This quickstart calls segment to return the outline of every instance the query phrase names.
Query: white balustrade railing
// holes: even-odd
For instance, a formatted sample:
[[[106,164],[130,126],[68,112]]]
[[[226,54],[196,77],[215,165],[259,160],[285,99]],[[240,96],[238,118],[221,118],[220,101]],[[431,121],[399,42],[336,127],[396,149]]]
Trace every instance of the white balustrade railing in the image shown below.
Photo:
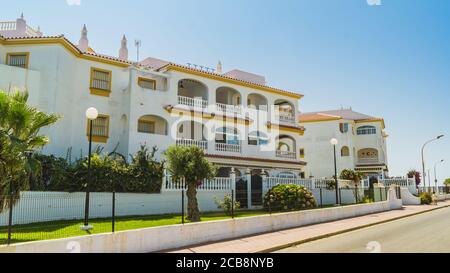
[[[236,144],[220,143],[216,143],[215,146],[216,151],[223,152],[228,152],[241,153],[241,144]]]
[[[284,123],[296,124],[296,120],[295,116],[290,113],[285,113],[281,112],[277,114],[276,117],[279,122]]]
[[[6,21],[4,22],[0,22],[0,31],[9,31],[16,30],[16,22],[14,21]]]
[[[206,141],[201,140],[183,139],[177,139],[176,141],[176,145],[181,146],[196,146],[205,150],[207,150],[208,144],[208,142]]]
[[[397,185],[403,187],[407,187],[416,186],[415,180],[413,177],[412,179],[408,178],[396,178],[392,179],[382,179],[378,181],[384,185],[384,186],[388,187],[392,185]]]
[[[358,164],[376,164],[380,163],[378,158],[358,158],[357,161]]]
[[[231,105],[219,103],[216,103],[216,110],[219,111],[227,113],[233,113],[240,114],[242,109],[240,105]]]
[[[311,179],[289,178],[267,177],[263,178],[263,189],[268,190],[272,188],[277,185],[287,185],[292,184],[296,185],[303,186],[311,190],[316,189],[325,189],[330,187],[330,186],[335,184],[335,179]],[[353,187],[353,182],[349,180],[338,179],[339,188]]]
[[[282,158],[295,159],[296,159],[296,154],[295,152],[287,151],[282,151],[278,150],[277,152],[276,150],[276,157]]]
[[[200,98],[194,98],[182,96],[178,96],[178,104],[185,105],[198,108],[206,108],[208,105],[208,101],[204,100]]]
[[[263,180],[263,190],[269,190],[278,185],[288,185],[292,184],[307,187],[305,188],[311,189],[315,188],[314,181],[313,179],[308,179],[288,178],[269,177],[265,177]]]
[[[228,177],[215,177],[217,178],[203,180],[197,188],[198,191],[232,191],[234,182],[232,178]],[[174,181],[171,176],[166,176],[164,181],[163,190],[168,191],[178,191],[187,189],[186,184],[184,179],[180,179],[179,181]]]
[[[35,37],[39,37],[41,34],[37,31],[32,28],[33,27],[27,26],[26,27],[26,33],[27,35]]]

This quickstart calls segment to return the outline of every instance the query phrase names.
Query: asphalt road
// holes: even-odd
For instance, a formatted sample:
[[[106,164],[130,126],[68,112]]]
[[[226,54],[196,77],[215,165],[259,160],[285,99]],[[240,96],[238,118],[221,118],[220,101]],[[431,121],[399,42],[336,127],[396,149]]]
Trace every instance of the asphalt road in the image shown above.
[[[390,222],[319,240],[314,241],[278,251],[275,253],[381,253],[441,253],[450,253],[450,207]]]

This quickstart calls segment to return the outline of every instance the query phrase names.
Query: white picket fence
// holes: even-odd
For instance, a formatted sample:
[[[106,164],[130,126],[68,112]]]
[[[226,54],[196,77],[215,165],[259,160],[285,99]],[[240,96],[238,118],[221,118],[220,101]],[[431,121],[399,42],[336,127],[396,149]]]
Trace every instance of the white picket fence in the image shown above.
[[[277,185],[283,185],[292,184],[302,186],[307,188],[311,190],[314,189],[327,188],[331,183],[335,183],[335,179],[309,179],[289,178],[267,177],[263,178],[263,190],[267,191]],[[352,181],[339,179],[338,182],[340,188],[344,188],[351,185]]]
[[[305,187],[311,190],[318,189],[324,189],[328,188],[330,184],[334,184],[334,179],[309,179],[291,178],[269,177],[263,177],[262,189],[265,192],[277,185],[287,185],[291,184]],[[235,181],[240,179],[234,177],[218,177],[211,179],[203,180],[197,189],[200,191],[230,191],[235,188]],[[392,185],[397,185],[401,187],[408,188],[412,193],[416,193],[416,185],[414,179],[398,178],[396,179],[381,179],[377,181],[386,187],[390,187]],[[186,185],[184,180],[180,178],[180,181],[174,181],[170,175],[167,175],[163,181],[163,191],[177,191],[186,189]],[[354,188],[354,182],[347,180],[338,179],[339,188]],[[359,186],[362,189],[366,189],[370,188],[370,184],[369,179],[362,180]],[[249,180],[244,175],[244,180]]]
[[[227,177],[217,177],[213,179],[206,179],[201,182],[197,189],[199,191],[232,191],[234,183],[234,179]],[[175,181],[171,176],[165,176],[163,183],[163,191],[178,191],[187,189],[186,184],[184,179],[180,179],[179,181]]]

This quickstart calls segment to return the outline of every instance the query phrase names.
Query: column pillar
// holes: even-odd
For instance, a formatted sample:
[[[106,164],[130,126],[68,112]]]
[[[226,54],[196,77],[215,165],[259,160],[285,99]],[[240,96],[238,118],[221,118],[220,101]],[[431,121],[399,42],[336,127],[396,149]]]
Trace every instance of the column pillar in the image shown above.
[[[252,200],[251,177],[251,172],[250,168],[247,168],[245,174],[247,182],[247,208],[250,209],[251,209],[252,205]]]

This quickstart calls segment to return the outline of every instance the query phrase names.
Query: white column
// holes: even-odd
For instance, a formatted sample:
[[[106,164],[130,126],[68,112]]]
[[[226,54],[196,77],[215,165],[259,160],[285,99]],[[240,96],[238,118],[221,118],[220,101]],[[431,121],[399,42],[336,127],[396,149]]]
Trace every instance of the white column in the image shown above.
[[[247,185],[247,205],[248,209],[251,209],[252,205],[252,200],[251,191],[252,193],[251,186],[251,171],[248,167],[245,174],[246,175]]]

